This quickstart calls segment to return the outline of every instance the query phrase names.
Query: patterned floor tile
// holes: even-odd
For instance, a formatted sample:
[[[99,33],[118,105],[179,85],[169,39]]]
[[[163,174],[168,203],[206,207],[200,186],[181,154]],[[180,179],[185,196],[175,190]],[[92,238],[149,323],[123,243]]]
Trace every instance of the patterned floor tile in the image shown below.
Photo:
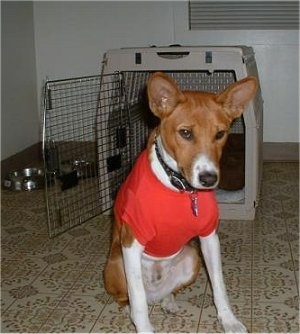
[[[266,289],[274,287],[286,287],[295,286],[295,279],[294,272],[291,270],[276,266],[272,266],[264,265],[266,266],[254,267],[253,270],[253,286],[257,288]]]
[[[66,260],[61,262],[60,262],[49,265],[38,277],[32,284],[34,288],[41,292],[46,293],[62,294],[70,290],[75,283],[84,273],[85,263],[81,261],[71,260]]]
[[[51,332],[62,333],[79,332],[83,333],[88,332],[92,329],[100,313],[105,305],[95,297],[85,296],[73,296],[72,294],[68,294],[62,299],[47,319],[47,320],[40,330],[42,332]]]
[[[1,324],[1,332],[11,332],[24,333],[39,332],[41,327],[47,320],[49,316],[53,311],[58,304],[62,296],[41,294],[37,294],[29,297],[16,300],[2,315]]]
[[[299,261],[299,244],[298,240],[294,241],[293,241],[289,244],[291,245],[292,257],[295,264],[297,264]],[[299,266],[295,265],[295,270],[299,270]]]
[[[91,233],[91,232],[80,234],[82,235],[76,235],[68,244],[64,250],[64,253],[68,255],[68,257],[79,258],[84,258],[89,257],[94,255],[101,256],[107,256],[109,246],[110,234],[108,228],[106,235],[101,234],[101,237],[99,232],[97,233]],[[73,233],[78,230],[78,228],[73,230],[72,229]],[[89,231],[86,228],[85,231]],[[80,231],[82,231],[81,227]]]
[[[90,295],[92,296],[101,294],[105,300],[108,298],[104,288],[103,276],[103,272],[106,261],[101,257],[95,255],[87,265],[73,286],[71,291],[75,295]]]
[[[195,306],[188,302],[182,301],[178,301],[177,305],[178,305],[179,310],[174,314],[167,313],[161,309],[160,305],[156,305],[153,309],[151,315],[152,323],[155,328],[157,332],[171,332],[188,333],[192,333],[197,331],[200,314],[201,310],[200,307]]]
[[[251,266],[244,266],[243,263],[236,265],[226,264],[226,262],[223,266],[224,279],[228,289],[233,290],[236,288],[234,287],[241,288],[245,288],[251,286],[251,281],[252,277]]]
[[[221,248],[222,260],[224,264],[236,264],[241,265],[245,267],[247,267],[251,266],[252,260],[252,246],[251,244],[241,243],[236,242],[233,240],[225,243],[224,244],[221,240]]]
[[[136,331],[127,313],[119,308],[106,293],[103,283],[103,271],[109,248],[112,219],[109,215],[98,216],[52,239],[48,237],[43,191],[25,192],[15,192],[2,190],[1,222],[2,226],[1,241],[2,246],[1,299],[2,332],[122,332],[126,333]],[[219,230],[224,276],[230,300],[234,311],[245,324],[250,332],[299,332],[299,187],[299,165],[292,163],[264,163],[263,180],[260,203],[254,221],[220,221]],[[176,297],[179,307],[178,315],[165,314],[158,305],[149,307],[150,317],[157,331],[172,332],[223,332],[222,328],[217,319],[210,286],[205,268],[203,267],[195,283],[179,293]]]
[[[66,246],[70,239],[67,235],[61,235],[56,238],[50,239],[47,234],[42,234],[33,232],[31,233],[23,233],[19,235],[15,235],[7,237],[2,240],[2,251],[3,253],[12,257],[14,256],[19,258],[25,254],[29,256],[43,257],[53,253],[56,253],[63,250]]]
[[[209,324],[200,322],[199,327],[198,325],[197,333],[222,333],[224,332],[219,322],[216,320],[213,324]]]
[[[279,235],[277,233],[276,238],[269,238],[258,243],[254,246],[253,255],[253,262],[255,266],[270,265],[268,266],[276,265],[280,266],[281,263],[291,260],[291,254],[289,245],[288,240],[281,240],[285,238],[289,239],[284,231],[283,234]],[[276,252],[273,250],[276,249]]]
[[[200,273],[196,281],[192,284],[181,291],[176,295],[176,301],[186,301],[195,306],[200,307],[202,302],[201,303],[200,297],[204,294],[207,287],[208,281],[208,277],[206,272],[204,268],[203,268]]]
[[[254,223],[253,228],[253,242],[256,243],[264,240],[268,240],[270,238],[276,238],[277,234],[286,231],[286,221],[285,219],[278,216],[266,217],[262,214],[258,214]]]
[[[9,294],[16,299],[21,299],[37,295],[39,293],[37,289],[31,285],[26,285],[18,287],[9,290]]]
[[[93,333],[135,333],[135,328],[130,319],[127,311],[123,308],[119,308],[115,302],[110,301],[106,306],[95,323],[91,331]]]
[[[269,218],[267,219],[272,219],[272,217],[282,217],[283,207],[282,209],[282,204],[280,200],[280,195],[279,197],[274,199],[274,193],[271,198],[262,198],[257,209],[258,213],[259,213],[264,217]]]
[[[294,285],[290,287],[274,287],[266,289],[253,288],[253,296],[252,298],[254,305],[258,305],[261,303],[278,303],[280,302],[285,303],[289,303],[298,298],[298,294],[295,285]]]
[[[16,257],[12,259],[10,258],[3,258],[1,265],[1,288],[4,290],[9,290],[17,287],[26,285],[31,284],[34,279],[46,268],[45,262],[40,259],[36,258],[29,257],[17,258]]]
[[[299,312],[293,308],[285,304],[277,303],[272,304],[264,303],[260,303],[262,304],[255,305],[253,309],[252,330],[253,332],[266,333],[299,333]]]
[[[10,291],[5,290],[1,290],[1,298],[0,296],[1,302],[1,313],[3,313],[15,302],[15,298],[8,292]]]

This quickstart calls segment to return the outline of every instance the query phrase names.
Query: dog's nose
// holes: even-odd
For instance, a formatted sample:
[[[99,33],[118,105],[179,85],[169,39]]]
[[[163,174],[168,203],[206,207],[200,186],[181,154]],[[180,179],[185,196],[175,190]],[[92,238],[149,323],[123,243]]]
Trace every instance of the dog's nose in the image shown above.
[[[199,178],[200,184],[204,187],[210,187],[215,186],[216,183],[218,178],[216,174],[211,172],[207,172],[207,171],[199,174]]]

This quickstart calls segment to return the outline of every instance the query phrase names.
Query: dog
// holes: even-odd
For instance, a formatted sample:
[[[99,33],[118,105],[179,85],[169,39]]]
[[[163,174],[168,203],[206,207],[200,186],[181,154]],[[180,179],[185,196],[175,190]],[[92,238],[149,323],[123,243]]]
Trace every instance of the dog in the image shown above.
[[[127,178],[118,191],[114,206],[114,221],[111,246],[107,263],[104,272],[104,281],[106,290],[120,306],[129,305],[130,315],[137,332],[155,332],[148,315],[148,305],[160,301],[163,309],[172,313],[178,310],[174,297],[179,291],[193,283],[196,279],[200,269],[200,253],[191,241],[195,236],[200,239],[201,250],[210,279],[218,318],[226,332],[247,332],[246,328],[235,316],[230,307],[222,273],[220,247],[217,231],[218,223],[218,208],[214,192],[220,178],[219,160],[233,120],[239,117],[256,94],[258,84],[255,77],[247,77],[234,83],[219,94],[194,91],[182,91],[172,78],[161,72],[156,72],[150,76],[147,85],[148,102],[152,113],[160,119],[159,125],[150,134],[146,148],[139,156]]]

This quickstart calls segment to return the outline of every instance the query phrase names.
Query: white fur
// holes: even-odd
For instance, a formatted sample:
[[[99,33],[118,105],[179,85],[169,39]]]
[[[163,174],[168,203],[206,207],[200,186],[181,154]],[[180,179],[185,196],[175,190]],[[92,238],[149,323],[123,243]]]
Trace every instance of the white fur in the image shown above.
[[[218,175],[219,171],[214,162],[209,159],[206,155],[202,154],[197,157],[192,165],[192,178],[191,185],[196,188],[199,189],[206,189],[213,188],[216,186],[214,185],[210,187],[203,187],[199,180],[199,174],[204,173],[202,172],[207,172]]]
[[[179,190],[176,188],[170,183],[169,178],[165,171],[161,165],[157,157],[155,149],[155,148],[154,144],[151,148],[150,155],[151,159],[151,167],[154,173],[157,177],[166,187],[175,191]],[[167,153],[163,147],[161,140],[162,139],[158,136],[156,139],[159,151],[161,154],[162,158],[169,167],[173,170],[178,172],[178,167],[176,161]]]
[[[192,171],[191,184],[194,188],[201,189],[207,189],[214,188],[214,186],[209,187],[205,187],[200,183],[199,178],[199,174],[204,172],[208,172],[214,174],[219,175],[219,171],[214,162],[209,159],[205,154],[201,154],[196,158],[192,164]],[[158,160],[156,154],[154,144],[151,150],[151,167],[154,172],[161,182],[167,187],[175,191],[179,191],[169,182],[169,178]],[[177,172],[180,172],[178,168],[176,161],[167,153],[163,146],[160,136],[158,136],[156,140],[157,140],[157,144],[163,160],[170,168]]]
[[[142,254],[145,248],[135,239],[131,247],[122,247],[124,266],[127,282],[129,299],[130,301],[130,312],[131,318],[136,327],[137,332],[153,333],[153,328],[150,322],[148,314],[148,309],[147,298],[144,286],[142,275]]]
[[[130,309],[131,318],[138,332],[153,332],[153,328],[149,319],[148,308],[148,304],[156,301],[163,300],[162,305],[165,310],[169,312],[176,312],[177,306],[171,293],[175,288],[188,281],[191,277],[191,269],[193,266],[193,260],[187,247],[184,247],[182,251],[170,257],[164,258],[159,258],[151,257],[143,253],[144,248],[136,239],[130,247],[122,247],[125,271],[128,285],[128,291],[131,310]],[[217,235],[214,231],[210,236],[204,238],[200,238],[202,251],[212,285],[215,305],[217,309],[218,317],[226,332],[234,332],[245,333],[246,329],[243,325],[234,315],[230,307],[223,278],[219,240]],[[157,159],[154,148],[152,146],[151,155],[151,166],[153,171],[162,183],[169,188],[175,190]],[[200,156],[196,161],[194,165],[195,173],[203,170],[210,171],[214,170],[215,166],[204,156]],[[166,162],[171,168],[176,169],[176,162],[164,151],[160,139],[159,141],[160,150]]]
[[[234,315],[230,307],[230,306],[223,278],[221,258],[220,245],[218,235],[214,232],[209,236],[204,238],[200,237],[201,244],[201,248],[204,259],[209,275],[212,286],[213,292],[214,302],[217,309],[218,317],[225,331],[231,333],[245,333],[248,331],[245,327]]]

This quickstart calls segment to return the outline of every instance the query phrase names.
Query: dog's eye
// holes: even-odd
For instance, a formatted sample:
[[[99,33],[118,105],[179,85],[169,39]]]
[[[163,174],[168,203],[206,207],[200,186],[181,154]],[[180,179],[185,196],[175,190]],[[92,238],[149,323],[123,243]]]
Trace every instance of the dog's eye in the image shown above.
[[[186,129],[183,129],[179,130],[179,133],[181,137],[187,140],[192,140],[193,136],[193,134],[191,130]]]
[[[219,131],[218,131],[215,136],[215,139],[218,140],[222,139],[225,135],[226,132],[223,130]]]

